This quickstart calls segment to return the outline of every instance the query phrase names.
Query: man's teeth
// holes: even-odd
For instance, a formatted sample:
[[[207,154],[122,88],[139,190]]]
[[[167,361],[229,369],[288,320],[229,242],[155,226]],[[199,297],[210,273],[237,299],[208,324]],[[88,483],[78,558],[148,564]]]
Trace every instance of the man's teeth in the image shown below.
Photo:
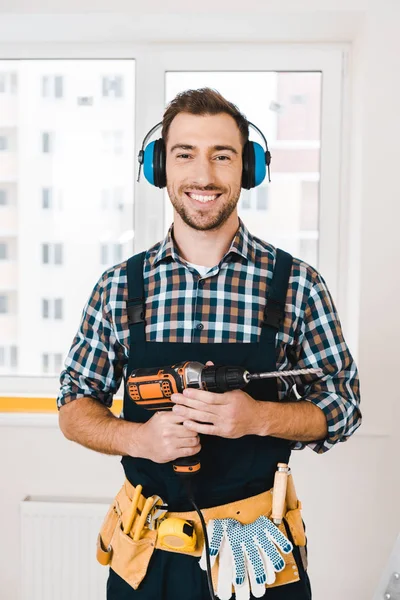
[[[214,195],[207,196],[203,195],[200,195],[189,193],[188,194],[191,198],[204,203],[211,201],[217,198],[218,194]]]

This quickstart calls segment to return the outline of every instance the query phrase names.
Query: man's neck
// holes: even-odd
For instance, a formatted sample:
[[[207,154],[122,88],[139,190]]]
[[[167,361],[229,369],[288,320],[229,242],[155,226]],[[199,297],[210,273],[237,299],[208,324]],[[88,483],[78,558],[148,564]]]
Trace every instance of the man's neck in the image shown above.
[[[219,230],[199,231],[189,226],[175,213],[173,233],[175,243],[182,258],[188,262],[199,265],[211,267],[217,265],[229,249],[232,241],[239,227],[239,219],[235,211],[222,226]]]

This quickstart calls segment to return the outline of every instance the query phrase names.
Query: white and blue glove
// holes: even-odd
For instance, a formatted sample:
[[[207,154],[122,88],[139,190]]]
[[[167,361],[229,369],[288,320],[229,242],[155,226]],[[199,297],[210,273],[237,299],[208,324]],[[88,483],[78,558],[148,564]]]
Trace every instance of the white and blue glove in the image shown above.
[[[257,520],[250,524],[243,525],[235,519],[220,519],[210,520],[207,527],[209,541],[211,566],[219,553],[219,568],[216,594],[222,600],[229,600],[232,595],[232,584],[234,588],[237,600],[250,600],[250,590],[254,597],[262,597],[266,590],[265,584],[273,584],[276,578],[275,573],[283,570],[286,562],[278,551],[276,546],[285,554],[291,553],[293,547],[289,540],[281,532],[266,516],[260,516]],[[206,550],[204,545],[203,552],[199,564],[202,569],[206,571]]]

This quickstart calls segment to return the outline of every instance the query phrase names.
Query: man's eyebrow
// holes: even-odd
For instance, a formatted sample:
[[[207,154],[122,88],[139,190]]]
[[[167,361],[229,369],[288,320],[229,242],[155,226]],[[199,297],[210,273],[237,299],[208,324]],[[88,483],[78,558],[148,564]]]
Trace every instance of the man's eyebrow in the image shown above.
[[[211,147],[212,150],[217,151],[229,151],[237,155],[238,151],[233,147],[229,145],[216,145]],[[172,147],[170,151],[171,153],[175,150],[178,149],[189,150],[193,150],[197,149],[195,146],[191,145],[178,143],[173,146]]]

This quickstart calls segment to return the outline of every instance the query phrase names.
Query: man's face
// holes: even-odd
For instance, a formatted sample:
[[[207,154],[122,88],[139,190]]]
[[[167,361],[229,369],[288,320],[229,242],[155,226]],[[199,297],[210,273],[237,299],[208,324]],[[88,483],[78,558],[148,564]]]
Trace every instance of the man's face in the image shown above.
[[[170,199],[176,211],[184,222],[194,229],[203,231],[219,229],[236,209],[241,190],[242,164],[242,144],[240,132],[235,121],[230,115],[223,113],[216,115],[194,115],[187,113],[179,113],[173,120],[170,126],[166,148],[166,160],[167,188]]]

